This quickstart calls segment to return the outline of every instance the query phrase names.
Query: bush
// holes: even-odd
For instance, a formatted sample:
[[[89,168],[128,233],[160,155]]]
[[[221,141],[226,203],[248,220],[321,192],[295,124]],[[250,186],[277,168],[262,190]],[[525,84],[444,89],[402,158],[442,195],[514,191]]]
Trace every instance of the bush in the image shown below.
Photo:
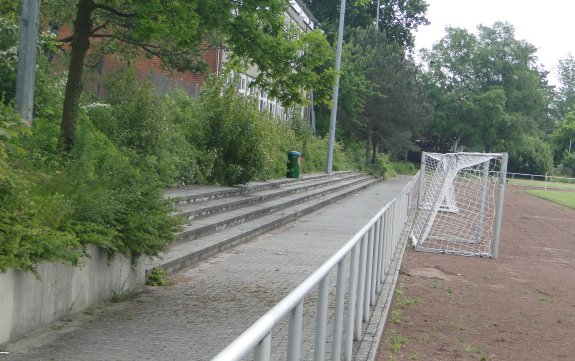
[[[58,123],[37,117],[31,130],[10,138],[8,144],[3,143],[9,150],[5,168],[5,175],[0,181],[0,270],[5,270],[9,267],[31,271],[40,261],[59,261],[74,265],[80,262],[87,244],[93,244],[105,248],[110,254],[120,252],[126,255],[156,255],[173,239],[179,220],[170,215],[171,207],[163,198],[163,186],[153,168],[147,167],[145,158],[126,148],[118,148],[101,132],[95,129],[87,117],[83,117],[78,124],[76,145],[70,154],[63,156],[57,151]],[[17,117],[10,108],[1,108],[1,118]]]
[[[537,138],[531,137],[525,137],[512,144],[506,149],[500,150],[509,153],[508,167],[508,171],[511,172],[533,174],[544,174],[550,171],[553,167],[553,157],[551,148],[547,143]]]
[[[417,173],[417,169],[413,163],[404,161],[398,161],[400,162],[395,162],[391,165],[393,169],[396,174],[407,175],[414,175]]]
[[[295,148],[303,153],[302,171],[309,173],[325,171],[327,139],[313,137],[306,121],[292,113],[288,120],[277,120],[267,113],[258,111],[254,99],[238,94],[232,85],[226,85],[220,80],[212,80],[206,84],[199,99],[190,99],[187,95],[175,92],[163,98],[158,96],[150,86],[136,83],[132,72],[119,75],[105,100],[92,101],[82,106],[78,122],[74,149],[69,153],[62,153],[58,146],[63,84],[60,76],[44,77],[38,90],[37,114],[31,129],[21,124],[18,116],[11,107],[0,105],[0,271],[9,268],[32,270],[40,261],[58,261],[74,265],[80,264],[87,244],[99,245],[111,254],[118,252],[128,256],[158,255],[173,239],[181,220],[171,215],[172,207],[163,197],[164,187],[194,183],[241,184],[251,181],[285,177],[287,152]],[[353,144],[349,148],[338,142],[335,146],[333,170],[354,169],[362,160],[362,144]],[[381,154],[373,171],[381,175],[390,170],[389,159]]]
[[[385,178],[390,177],[396,175],[391,163],[390,159],[388,155],[383,153],[378,153],[376,158],[376,162],[367,166],[367,171],[371,174]]]
[[[568,168],[571,172],[575,171],[575,152],[565,156],[562,161],[562,166],[563,164],[564,168]]]
[[[27,164],[35,164],[34,160],[35,156],[31,154],[18,142],[20,138],[31,136],[30,131],[20,124],[18,114],[10,107],[0,105],[0,128],[5,130],[0,137],[0,272],[10,268],[32,270],[39,261],[63,261],[76,265],[83,253],[79,240],[67,231],[67,223],[73,212],[71,203],[61,192],[38,197],[38,186],[51,177],[43,168],[26,167]],[[33,158],[28,162],[27,157]]]

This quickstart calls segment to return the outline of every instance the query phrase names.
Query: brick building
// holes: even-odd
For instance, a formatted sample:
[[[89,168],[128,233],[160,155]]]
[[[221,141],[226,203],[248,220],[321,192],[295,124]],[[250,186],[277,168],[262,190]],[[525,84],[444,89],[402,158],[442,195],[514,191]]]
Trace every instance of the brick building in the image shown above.
[[[181,89],[185,91],[191,96],[196,97],[204,83],[207,74],[202,73],[172,71],[161,68],[159,59],[140,57],[129,64],[123,59],[109,54],[100,58],[93,70],[85,75],[85,89],[99,95],[103,94],[104,89],[103,85],[109,75],[116,73],[117,71],[130,65],[134,67],[138,78],[148,80],[158,91],[162,95],[173,89]],[[270,112],[281,119],[286,115],[285,108],[277,101],[268,97],[265,91],[248,86],[258,75],[258,68],[251,68],[244,73],[231,75],[230,81],[236,82],[239,93],[257,96],[259,101],[259,110]],[[304,32],[313,30],[317,21],[299,0],[288,0],[289,5],[286,14],[286,22],[289,22],[289,26],[296,26]],[[209,74],[220,75],[229,56],[224,48],[215,48],[203,52],[203,59],[208,66]],[[71,36],[71,29],[69,25],[65,24],[58,29],[56,34],[58,38],[62,39]],[[301,107],[301,116],[309,117],[309,110],[305,107]]]

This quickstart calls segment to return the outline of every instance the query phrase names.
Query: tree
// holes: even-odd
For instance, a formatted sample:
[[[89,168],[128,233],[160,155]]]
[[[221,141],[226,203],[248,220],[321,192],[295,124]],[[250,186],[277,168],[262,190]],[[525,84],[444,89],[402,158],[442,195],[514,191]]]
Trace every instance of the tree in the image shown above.
[[[353,31],[347,44],[342,75],[342,109],[345,115],[342,120],[343,128],[358,138],[366,141],[366,161],[371,164],[376,160],[378,151],[385,150],[393,154],[414,148],[413,139],[421,125],[426,119],[425,104],[418,69],[399,44],[390,42],[383,31],[371,27],[367,29],[358,28]]]
[[[122,50],[138,55],[159,58],[166,67],[181,71],[197,71],[203,68],[202,51],[210,46],[225,44],[235,56],[257,66],[262,73],[257,82],[285,104],[303,102],[302,87],[320,88],[324,79],[314,72],[322,64],[329,48],[325,38],[317,32],[303,34],[294,41],[289,38],[293,35],[286,31],[286,23],[283,16],[286,4],[284,0],[250,0],[236,1],[232,0],[164,1],[156,0],[152,1],[72,0],[60,0],[51,9],[72,9],[73,35],[62,41],[70,44],[70,59],[61,126],[61,143],[64,149],[70,149],[73,145],[80,98],[82,91],[82,77],[89,50],[95,50],[93,39],[97,39],[101,51]]]
[[[548,118],[548,89],[545,78],[546,74],[536,62],[535,47],[527,42],[514,39],[514,27],[507,23],[496,22],[492,27],[478,26],[478,35],[473,34],[464,29],[454,28],[447,28],[445,37],[435,44],[431,50],[422,52],[427,64],[429,84],[435,107],[433,119],[428,135],[440,134],[451,142],[451,149],[456,150],[460,145],[483,150],[490,150],[498,143],[508,142],[524,133],[535,135],[546,126]]]
[[[418,27],[429,23],[425,15],[429,5],[423,0],[380,0],[380,19],[379,28],[385,33],[387,40],[399,44],[405,48],[413,48],[415,38],[414,33]],[[347,30],[359,27],[364,29],[374,25],[377,11],[377,0],[348,0],[346,7],[346,17],[345,22]],[[305,4],[319,20],[321,28],[327,33],[330,40],[334,41],[339,19],[339,7],[331,0],[304,0]]]
[[[555,103],[555,107],[558,117],[560,118],[564,117],[568,113],[575,110],[575,58],[573,55],[569,55],[564,58],[559,60],[558,68],[557,69],[559,82],[561,83],[557,93],[557,97]]]
[[[575,111],[571,111],[573,112],[568,113],[560,120],[557,123],[555,131],[553,133],[553,138],[555,146],[555,155],[557,159],[558,163],[560,163],[563,157],[570,152],[575,154]]]
[[[511,172],[533,174],[544,174],[550,171],[553,167],[553,158],[551,149],[548,143],[536,137],[523,135],[518,139],[509,143],[503,148],[499,150],[509,153],[508,171]]]

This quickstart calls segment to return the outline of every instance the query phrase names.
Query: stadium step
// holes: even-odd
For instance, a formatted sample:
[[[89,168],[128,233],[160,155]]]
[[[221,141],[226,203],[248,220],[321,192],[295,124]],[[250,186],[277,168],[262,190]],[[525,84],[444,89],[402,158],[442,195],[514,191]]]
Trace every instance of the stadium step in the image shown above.
[[[166,197],[173,199],[177,212],[187,218],[187,222],[175,243],[159,258],[148,260],[146,266],[147,270],[160,266],[170,273],[192,266],[199,261],[293,221],[303,216],[368,187],[382,179],[355,172],[338,172],[331,175],[308,175],[300,179],[285,179],[266,182],[254,183],[240,187],[190,187],[166,191]]]

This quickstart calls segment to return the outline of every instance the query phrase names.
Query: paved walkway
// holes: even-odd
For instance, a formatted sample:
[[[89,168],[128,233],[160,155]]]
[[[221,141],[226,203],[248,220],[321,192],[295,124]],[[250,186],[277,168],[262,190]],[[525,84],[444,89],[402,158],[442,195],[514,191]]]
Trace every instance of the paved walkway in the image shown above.
[[[398,177],[379,184],[307,216],[295,222],[212,258],[193,268],[178,272],[171,277],[174,284],[168,287],[147,287],[141,292],[117,303],[109,303],[91,309],[70,319],[58,322],[19,341],[6,345],[10,355],[0,355],[2,360],[208,360],[214,356],[303,280],[331,255],[404,187],[411,177]],[[315,307],[315,298],[312,294],[305,302],[304,309],[312,313]],[[305,317],[304,340],[308,339],[312,326],[310,317]],[[302,351],[303,359],[309,359],[306,355],[311,349],[313,340],[308,340]],[[277,348],[276,356],[280,357],[285,348]],[[274,335],[282,335],[281,325]],[[275,343],[282,343],[282,337],[277,337]]]

